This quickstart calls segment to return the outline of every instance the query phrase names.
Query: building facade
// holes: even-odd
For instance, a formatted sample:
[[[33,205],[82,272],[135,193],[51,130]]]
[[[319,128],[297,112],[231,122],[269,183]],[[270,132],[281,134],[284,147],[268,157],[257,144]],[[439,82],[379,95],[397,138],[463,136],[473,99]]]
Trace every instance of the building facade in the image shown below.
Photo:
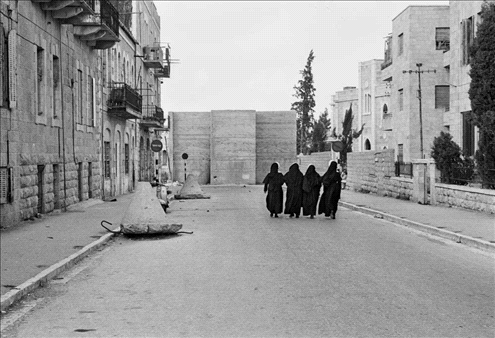
[[[360,110],[359,105],[359,98],[358,89],[353,86],[345,86],[342,91],[338,91],[333,95],[331,97],[331,103],[330,118],[332,131],[335,127],[335,131],[337,135],[341,133],[343,128],[342,122],[343,123],[346,111],[352,106],[353,115],[356,117],[357,115],[356,113]],[[353,123],[353,128],[358,128],[358,119],[354,118]],[[332,160],[339,158],[339,154],[335,152],[332,152]],[[357,146],[353,143],[353,150]]]
[[[392,114],[393,143],[388,147],[395,149],[395,153],[401,161],[409,162],[413,159],[429,157],[434,138],[438,136],[443,127],[443,115],[449,104],[449,70],[445,68],[443,61],[449,27],[449,6],[409,6],[392,20],[392,33],[386,43],[387,47],[381,73],[382,79],[390,89],[390,101],[388,107]]]
[[[2,0],[0,4],[0,59],[2,68],[0,122],[0,220],[2,228],[10,227],[21,221],[57,210],[65,210],[67,206],[92,198],[105,198],[132,191],[137,178],[148,179],[152,173],[139,177],[140,167],[150,167],[153,162],[151,156],[141,156],[138,140],[142,138],[144,144],[158,133],[152,127],[163,128],[163,113],[157,108],[143,111],[143,88],[153,88],[149,105],[160,106],[160,77],[169,77],[169,64],[163,62],[165,51],[156,58],[162,57],[161,66],[154,68],[146,64],[147,51],[131,29],[138,21],[122,19],[119,10],[141,11],[146,18],[144,7],[149,8],[155,39],[159,41],[159,19],[152,1],[115,1],[103,0],[59,1],[24,1]]]

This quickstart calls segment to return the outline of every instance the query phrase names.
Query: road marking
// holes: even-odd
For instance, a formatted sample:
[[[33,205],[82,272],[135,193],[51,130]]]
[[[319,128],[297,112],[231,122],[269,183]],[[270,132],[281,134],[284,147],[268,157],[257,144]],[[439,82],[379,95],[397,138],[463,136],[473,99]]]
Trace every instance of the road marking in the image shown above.
[[[43,300],[43,298],[39,298],[39,299],[32,301],[30,301],[23,303],[21,308],[19,309],[2,316],[0,320],[1,324],[1,328],[0,332],[2,332],[2,333],[10,327],[30,311],[36,306]]]

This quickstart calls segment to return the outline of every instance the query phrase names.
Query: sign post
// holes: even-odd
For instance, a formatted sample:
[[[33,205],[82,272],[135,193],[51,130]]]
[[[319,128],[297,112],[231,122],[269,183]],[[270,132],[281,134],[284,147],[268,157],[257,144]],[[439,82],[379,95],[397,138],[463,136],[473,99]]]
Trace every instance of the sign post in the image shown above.
[[[184,183],[186,182],[187,176],[186,160],[188,159],[188,155],[187,153],[183,153],[182,156],[183,161],[184,159]]]

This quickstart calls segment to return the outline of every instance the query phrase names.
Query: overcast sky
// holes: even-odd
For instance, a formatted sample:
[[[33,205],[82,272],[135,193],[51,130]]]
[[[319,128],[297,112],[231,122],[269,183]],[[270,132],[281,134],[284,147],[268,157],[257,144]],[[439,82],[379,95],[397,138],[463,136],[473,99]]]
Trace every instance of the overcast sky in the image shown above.
[[[316,115],[330,107],[331,95],[345,86],[357,86],[358,62],[383,58],[384,38],[392,30],[392,19],[409,5],[448,5],[448,1],[268,1],[217,1],[154,1],[161,19],[161,41],[171,44],[171,58],[180,62],[171,66],[171,79],[164,79],[162,101],[163,111],[205,111],[226,109],[289,110],[295,100],[293,88],[301,78],[300,71],[304,69],[310,50],[314,51],[313,71],[316,103]]]

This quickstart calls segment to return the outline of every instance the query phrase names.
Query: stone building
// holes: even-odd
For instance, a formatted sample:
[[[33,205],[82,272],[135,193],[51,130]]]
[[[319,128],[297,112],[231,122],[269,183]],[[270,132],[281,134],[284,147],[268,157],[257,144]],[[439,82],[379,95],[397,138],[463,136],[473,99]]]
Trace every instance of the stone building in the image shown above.
[[[444,114],[444,128],[453,136],[453,140],[460,145],[463,150],[469,155],[473,155],[477,148],[478,136],[477,128],[469,121],[468,115],[471,110],[471,104],[468,93],[470,87],[471,79],[469,75],[470,65],[470,60],[468,56],[468,52],[473,43],[474,38],[476,34],[477,26],[480,22],[480,18],[481,8],[483,1],[450,1],[450,20],[449,24],[450,28],[450,34],[449,47],[444,54],[444,67],[449,70],[450,100],[450,105]]]
[[[139,163],[138,139],[143,138],[143,144],[157,133],[152,127],[163,128],[163,114],[160,110],[160,77],[169,77],[170,65],[162,62],[161,67],[153,68],[144,62],[152,53],[145,53],[143,44],[131,29],[133,25],[141,25],[136,19],[121,21],[118,9],[108,0],[53,1],[41,0],[26,1],[2,0],[0,4],[0,66],[2,73],[0,84],[0,221],[2,229],[14,225],[20,221],[57,210],[65,210],[67,206],[87,199],[114,196],[133,189],[140,167],[151,167],[151,156],[145,156],[147,163]],[[153,30],[155,42],[159,42],[159,20],[152,1],[118,1],[127,8],[144,13],[138,17],[153,17],[146,29]],[[143,88],[152,88],[152,98],[149,102],[158,108],[143,112],[142,99]],[[158,44],[160,51],[157,58],[165,59],[164,48]],[[140,34],[148,36],[147,31]]]
[[[356,124],[356,128],[360,128],[364,124],[363,134],[353,142],[353,147],[355,151],[376,150],[387,149],[393,144],[392,119],[392,111],[389,110],[390,102],[390,90],[388,82],[383,82],[381,76],[381,65],[384,60],[379,60],[375,59],[359,63],[358,68],[358,109],[355,114]]]
[[[209,112],[169,112],[171,133],[170,147],[173,154],[171,166],[174,180],[184,182],[186,174],[196,174],[199,184],[258,184],[262,182],[266,174],[270,171],[270,167],[273,162],[279,162],[280,170],[285,173],[296,160],[296,112],[290,111],[218,110]],[[185,161],[182,156],[185,152],[188,156]]]
[[[359,122],[356,117],[359,110],[359,104],[358,89],[354,86],[345,86],[342,91],[338,91],[333,95],[331,97],[331,109],[330,113],[331,129],[335,128],[337,135],[341,133],[343,128],[342,122],[343,123],[346,111],[352,106],[352,110],[355,117],[353,121],[353,128],[357,128],[358,122]],[[332,160],[339,158],[339,153],[331,152]],[[353,143],[353,149],[356,149],[356,145]]]
[[[438,136],[443,127],[443,115],[449,104],[449,72],[444,66],[445,39],[449,28],[449,6],[409,6],[392,20],[392,33],[385,43],[387,47],[381,73],[383,79],[390,89],[390,104],[386,107],[392,114],[393,143],[389,145],[401,160],[407,162],[411,160],[429,156],[434,137]],[[419,84],[421,84],[421,107],[418,98]],[[414,71],[425,71],[418,74]]]

